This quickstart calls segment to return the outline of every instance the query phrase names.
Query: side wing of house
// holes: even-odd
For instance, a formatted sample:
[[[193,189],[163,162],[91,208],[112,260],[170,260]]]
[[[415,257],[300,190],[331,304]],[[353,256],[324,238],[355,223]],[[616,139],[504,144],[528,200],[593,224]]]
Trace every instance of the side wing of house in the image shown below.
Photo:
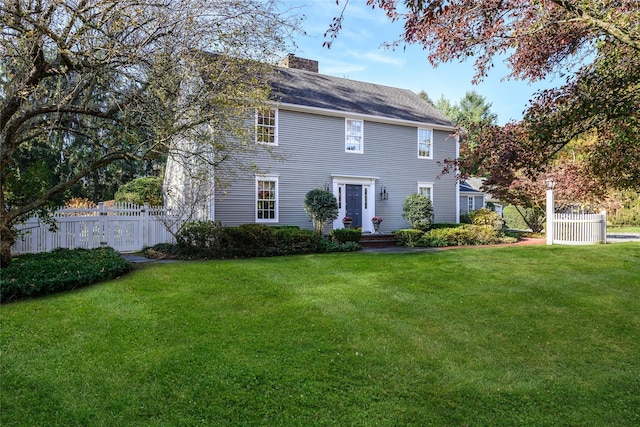
[[[459,185],[459,198],[460,213],[465,214],[485,207],[486,203],[486,193],[483,192],[474,188],[467,183],[461,182]]]

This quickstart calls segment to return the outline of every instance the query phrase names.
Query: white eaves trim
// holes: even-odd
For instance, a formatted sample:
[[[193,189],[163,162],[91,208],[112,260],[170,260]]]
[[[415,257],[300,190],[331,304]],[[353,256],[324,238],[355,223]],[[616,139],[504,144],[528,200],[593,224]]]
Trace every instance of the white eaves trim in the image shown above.
[[[321,115],[339,117],[346,117],[371,121],[375,122],[402,125],[414,126],[444,131],[454,131],[456,130],[455,126],[447,126],[423,122],[414,121],[369,115],[315,107],[303,106],[295,104],[281,103],[275,103],[279,109],[302,112],[313,113]]]

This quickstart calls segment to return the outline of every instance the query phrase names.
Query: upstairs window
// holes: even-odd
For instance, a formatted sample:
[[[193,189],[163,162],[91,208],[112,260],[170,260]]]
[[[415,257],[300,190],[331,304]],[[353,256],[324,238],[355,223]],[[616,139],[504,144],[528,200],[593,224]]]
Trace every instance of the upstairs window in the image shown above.
[[[346,130],[345,151],[348,152],[359,153],[363,153],[363,121],[361,120],[346,119]]]
[[[276,109],[263,108],[256,111],[256,142],[271,145],[278,145],[277,124],[278,115]]]
[[[431,129],[418,128],[418,158],[432,159],[432,138],[433,134]]]

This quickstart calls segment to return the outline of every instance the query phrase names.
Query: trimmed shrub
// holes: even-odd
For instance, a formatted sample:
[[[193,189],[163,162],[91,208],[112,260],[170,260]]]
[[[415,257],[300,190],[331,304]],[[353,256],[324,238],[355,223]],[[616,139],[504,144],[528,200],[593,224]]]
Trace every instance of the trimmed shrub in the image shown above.
[[[331,239],[322,239],[320,247],[321,251],[326,253],[335,252],[350,252],[359,251],[362,247],[356,242],[350,241],[342,243],[335,242]]]
[[[187,255],[196,255],[205,257],[208,253],[213,254],[215,251],[215,246],[220,227],[219,223],[212,221],[195,221],[184,224],[176,236],[177,245],[181,253]]]
[[[129,262],[122,258],[118,252],[110,247],[91,249],[58,249],[46,253],[21,255],[15,258],[9,266],[3,269],[0,279],[0,300],[4,302],[21,298],[49,294],[90,285],[99,281],[106,280],[129,271],[131,266]]]
[[[315,253],[321,251],[321,243],[323,240],[315,231],[296,228],[281,228],[275,230],[276,240],[278,243],[278,255],[291,255],[298,254]]]
[[[273,227],[260,224],[245,224],[235,227],[224,227],[212,221],[200,221],[186,224],[177,235],[177,258],[238,258],[298,254],[318,252],[322,238],[316,233],[310,230],[302,230],[294,226],[287,226]],[[155,246],[149,252],[158,258],[158,251]]]
[[[403,203],[403,217],[410,225],[414,229],[425,231],[429,230],[433,221],[433,210],[431,200],[426,196],[419,194],[412,194],[407,197]]]
[[[495,230],[491,226],[469,225],[455,228],[435,229],[427,232],[417,241],[417,246],[435,247],[450,246],[481,245],[495,244],[503,241]]]
[[[335,229],[330,232],[331,239],[335,242],[340,244],[348,242],[352,242],[359,243],[361,239],[362,235],[362,231],[359,229]]]
[[[331,192],[320,189],[316,189],[308,192],[305,196],[303,207],[313,222],[314,228],[318,234],[321,234],[329,223],[337,218],[339,211],[337,199]]]
[[[489,209],[485,208],[481,208],[470,213],[470,217],[473,225],[488,226],[492,227],[496,232],[502,233],[505,225],[505,223],[498,213]]]
[[[461,223],[432,223],[431,229],[453,228],[455,228],[463,226],[463,224]]]
[[[393,233],[398,241],[398,245],[410,247],[414,247],[418,245],[419,240],[420,240],[424,233],[423,231],[414,229],[404,229],[402,230],[398,230]]]

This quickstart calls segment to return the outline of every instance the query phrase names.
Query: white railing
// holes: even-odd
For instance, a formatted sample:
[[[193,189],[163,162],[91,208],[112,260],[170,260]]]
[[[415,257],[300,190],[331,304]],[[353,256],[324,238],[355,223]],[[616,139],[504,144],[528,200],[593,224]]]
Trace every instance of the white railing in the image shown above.
[[[575,245],[605,243],[607,235],[606,228],[606,211],[599,214],[565,213],[558,213],[554,214],[553,223],[553,244],[566,244]]]
[[[56,210],[53,215],[57,229],[51,232],[51,226],[36,216],[17,226],[18,237],[11,250],[16,254],[45,252],[58,248],[93,248],[109,246],[121,252],[136,251],[160,243],[172,243],[176,241],[166,226],[170,226],[175,233],[181,221],[173,217],[162,207],[139,206],[127,203],[118,203],[113,207],[108,207],[101,203],[95,208],[64,208]]]

